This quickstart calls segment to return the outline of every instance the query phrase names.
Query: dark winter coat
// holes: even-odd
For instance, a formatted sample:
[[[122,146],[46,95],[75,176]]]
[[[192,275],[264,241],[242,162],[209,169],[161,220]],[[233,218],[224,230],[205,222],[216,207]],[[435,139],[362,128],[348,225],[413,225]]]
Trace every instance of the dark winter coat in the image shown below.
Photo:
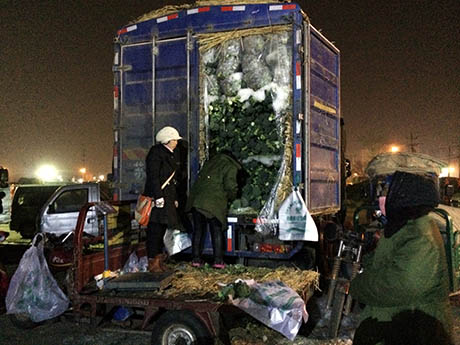
[[[365,307],[360,316],[362,320],[367,320],[360,325],[362,331],[375,334],[378,323],[389,323],[388,332],[394,332],[398,327],[403,330],[398,334],[399,338],[410,334],[411,329],[417,332],[439,332],[435,328],[441,324],[440,331],[449,335],[451,330],[451,319],[448,295],[449,291],[448,278],[448,272],[443,240],[438,228],[429,215],[420,218],[408,220],[405,226],[390,237],[382,237],[373,255],[366,260],[363,273],[358,275],[351,283],[351,294],[359,303],[364,303]],[[394,324],[396,320],[406,313],[412,315],[410,318],[414,319],[414,315],[424,315],[420,320],[420,325],[416,327],[417,321],[403,325]],[[365,342],[368,345],[385,343],[381,342]],[[438,344],[448,344],[439,340]],[[368,330],[363,329],[368,326]]]
[[[174,177],[163,190],[161,187],[168,179],[175,170],[179,176],[179,164],[173,152],[172,152],[162,144],[157,144],[150,149],[146,159],[146,181],[144,191],[144,195],[152,197],[155,200],[164,198],[164,208],[153,207],[150,218],[150,222],[165,224],[172,227],[177,226],[178,222],[177,210],[175,206],[177,199],[175,178]]]
[[[238,182],[237,180],[238,172],[242,167],[236,160],[229,156],[224,154],[217,154],[204,164],[195,183],[192,186],[188,200],[186,209],[190,210],[193,208],[204,211],[205,215],[209,214],[218,219],[222,224],[225,230],[227,222],[226,219],[228,211],[229,203],[236,198],[238,191]]]

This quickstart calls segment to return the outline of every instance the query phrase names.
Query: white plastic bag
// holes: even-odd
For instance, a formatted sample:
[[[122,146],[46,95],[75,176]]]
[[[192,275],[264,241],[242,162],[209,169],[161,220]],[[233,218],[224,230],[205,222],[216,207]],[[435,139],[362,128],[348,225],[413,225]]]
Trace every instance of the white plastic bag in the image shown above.
[[[130,255],[122,270],[122,273],[124,273],[146,272],[147,270],[148,261],[146,256],[139,258],[138,257],[135,251],[133,251]]]
[[[19,265],[12,278],[9,287],[6,298],[6,306],[8,314],[15,314],[24,313],[29,315],[30,319],[34,322],[39,322],[57,317],[68,309],[69,301],[67,297],[59,287],[56,281],[50,272],[43,253],[44,242],[43,238],[37,245],[36,242],[38,237],[44,235],[38,234],[33,239],[31,247],[27,249],[20,261]]]
[[[179,231],[180,230],[167,229],[163,238],[165,247],[167,251],[170,256],[178,253],[188,248],[192,245],[190,237],[188,233]]]
[[[294,190],[283,203],[279,210],[279,239],[287,241],[318,241],[318,233],[316,225],[308,210],[302,197],[298,190]]]
[[[269,327],[279,332],[292,341],[296,336],[302,323],[308,321],[308,314],[306,310],[305,303],[299,295],[292,289],[280,281],[274,281],[257,284],[254,280],[246,280],[245,283],[250,287],[252,291],[248,298],[238,298],[231,300],[232,304],[236,306]]]

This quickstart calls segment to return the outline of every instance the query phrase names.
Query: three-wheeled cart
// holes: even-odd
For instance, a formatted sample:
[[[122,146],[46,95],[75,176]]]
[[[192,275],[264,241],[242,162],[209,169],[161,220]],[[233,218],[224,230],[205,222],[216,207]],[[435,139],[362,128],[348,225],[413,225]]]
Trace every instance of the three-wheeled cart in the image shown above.
[[[76,320],[97,325],[106,320],[111,319],[118,308],[128,308],[135,312],[134,322],[132,326],[140,330],[152,330],[152,344],[176,344],[178,339],[183,338],[186,344],[213,344],[214,337],[219,337],[224,343],[229,341],[222,326],[221,314],[239,312],[236,307],[211,299],[206,299],[187,296],[168,298],[161,295],[158,288],[169,279],[167,273],[154,274],[149,272],[128,273],[112,280],[106,278],[105,287],[101,289],[97,287],[94,277],[102,272],[115,271],[122,268],[131,253],[135,250],[139,257],[146,254],[144,243],[107,246],[107,236],[88,239],[83,237],[83,229],[87,212],[90,207],[103,208],[107,206],[100,203],[89,203],[83,207],[79,215],[74,237],[73,264],[69,275],[68,290]],[[89,252],[85,248],[90,244],[102,240],[106,243],[104,250]],[[108,231],[104,225],[106,236]]]

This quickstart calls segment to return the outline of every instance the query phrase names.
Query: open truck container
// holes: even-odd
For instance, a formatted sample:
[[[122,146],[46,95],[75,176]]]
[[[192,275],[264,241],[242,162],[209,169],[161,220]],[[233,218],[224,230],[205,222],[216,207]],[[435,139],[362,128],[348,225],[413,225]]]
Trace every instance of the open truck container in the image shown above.
[[[165,125],[175,126],[187,143],[188,188],[194,183],[201,165],[208,156],[210,148],[230,149],[243,163],[254,184],[244,190],[249,196],[232,206],[229,216],[226,254],[241,257],[289,259],[302,248],[304,242],[284,244],[276,238],[277,210],[295,186],[299,188],[310,213],[316,217],[335,214],[341,206],[340,73],[340,54],[337,48],[310,24],[309,20],[298,4],[249,2],[236,5],[202,5],[208,2],[200,1],[200,6],[181,5],[169,11],[160,10],[150,13],[120,29],[115,37],[114,74],[114,143],[113,151],[114,200],[135,200],[143,190],[145,179],[145,158],[149,149],[155,142],[155,133]],[[249,135],[243,130],[252,126],[262,128],[262,133]],[[248,229],[256,228],[255,237],[248,234]],[[270,112],[258,114],[257,109]],[[264,247],[263,242],[271,243]]]

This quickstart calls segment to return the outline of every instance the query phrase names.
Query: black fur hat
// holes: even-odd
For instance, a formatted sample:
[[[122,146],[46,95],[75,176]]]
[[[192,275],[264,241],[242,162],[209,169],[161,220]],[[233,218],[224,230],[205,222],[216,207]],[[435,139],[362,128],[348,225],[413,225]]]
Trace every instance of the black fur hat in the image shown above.
[[[386,215],[388,220],[385,230],[385,236],[390,237],[406,224],[409,219],[415,219],[428,213],[439,204],[439,190],[436,176],[414,174],[400,171],[396,171],[393,175],[386,199],[385,204]]]
[[[419,175],[400,171],[396,171],[393,175],[386,200],[385,208],[387,212],[392,209],[400,209],[410,207],[424,206],[435,207],[439,204],[439,191],[437,182],[437,178],[429,175]]]

